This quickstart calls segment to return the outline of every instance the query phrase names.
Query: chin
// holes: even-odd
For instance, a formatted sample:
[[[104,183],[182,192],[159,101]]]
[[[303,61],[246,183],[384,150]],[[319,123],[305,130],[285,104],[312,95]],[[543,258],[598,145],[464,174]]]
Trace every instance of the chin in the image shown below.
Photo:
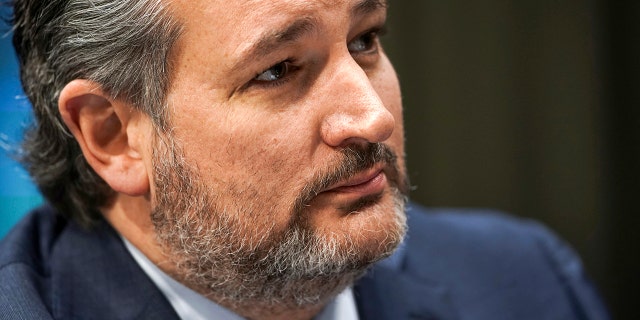
[[[344,248],[348,248],[354,251],[353,256],[358,256],[359,264],[370,264],[389,256],[403,240],[406,232],[406,216],[404,210],[405,199],[392,190],[382,194],[363,198],[337,210],[339,215],[331,215],[333,219],[310,222],[316,224],[316,234],[327,242],[337,242]]]

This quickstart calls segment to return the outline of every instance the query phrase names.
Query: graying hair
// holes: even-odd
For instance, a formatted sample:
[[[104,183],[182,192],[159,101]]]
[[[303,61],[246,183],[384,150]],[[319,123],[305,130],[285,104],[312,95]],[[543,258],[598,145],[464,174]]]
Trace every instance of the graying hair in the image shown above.
[[[23,88],[33,107],[36,122],[26,132],[19,158],[45,197],[50,202],[62,213],[77,220],[84,225],[89,225],[99,217],[96,208],[107,204],[113,197],[114,192],[90,167],[82,154],[78,144],[62,121],[57,107],[59,95],[64,86],[74,79],[87,79],[99,84],[102,90],[112,98],[127,101],[150,116],[155,125],[162,130],[166,130],[165,103],[171,72],[170,55],[180,33],[180,25],[173,20],[163,0],[133,0],[129,1],[111,0],[13,0],[13,42],[19,61]]]

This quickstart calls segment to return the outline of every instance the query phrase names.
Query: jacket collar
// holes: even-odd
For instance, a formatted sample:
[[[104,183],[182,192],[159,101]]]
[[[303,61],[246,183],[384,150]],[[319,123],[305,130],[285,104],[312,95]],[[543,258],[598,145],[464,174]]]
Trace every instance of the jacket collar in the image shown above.
[[[393,255],[377,264],[361,279],[354,285],[354,292],[361,320],[378,319],[458,319],[454,308],[447,288],[430,279],[418,279],[406,273],[403,266],[406,262],[406,245],[403,244]]]
[[[99,318],[103,315],[119,319],[178,319],[177,315],[164,296],[145,274],[127,251],[118,235],[108,223],[102,222],[98,227],[88,231],[83,229],[74,223],[70,224],[55,243],[53,258],[50,270],[52,297],[51,304],[55,318]],[[377,264],[361,279],[353,286],[360,319],[457,319],[447,288],[429,279],[416,279],[404,271],[407,253],[406,245],[402,245],[393,255]]]
[[[114,319],[179,319],[166,299],[133,260],[114,230],[105,221],[92,230],[84,230],[72,222],[55,244],[51,269],[52,311],[55,318],[68,319],[84,319],[108,317]]]

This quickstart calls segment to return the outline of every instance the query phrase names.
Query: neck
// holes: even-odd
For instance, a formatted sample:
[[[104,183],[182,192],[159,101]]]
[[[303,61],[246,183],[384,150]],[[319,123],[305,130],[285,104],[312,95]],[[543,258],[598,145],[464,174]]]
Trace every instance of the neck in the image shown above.
[[[255,297],[251,299],[241,300],[233,300],[228,297],[219,295],[218,293],[198,282],[187,279],[180,275],[173,273],[170,276],[189,288],[217,304],[247,319],[254,320],[289,319],[296,320],[311,319],[318,314],[334,299],[350,285],[354,281],[352,276],[345,277],[334,287],[334,291],[326,293],[322,298],[314,299],[314,303],[309,303],[301,305],[292,297],[284,299],[280,298],[277,301],[271,300],[267,297]],[[306,283],[299,286],[306,286]]]
[[[273,320],[282,319],[303,320],[307,320],[311,319],[321,311],[324,305],[318,305],[320,306],[315,306],[297,309],[268,310],[266,313],[265,309],[253,308],[250,310],[235,311],[239,314],[248,319],[253,320]]]

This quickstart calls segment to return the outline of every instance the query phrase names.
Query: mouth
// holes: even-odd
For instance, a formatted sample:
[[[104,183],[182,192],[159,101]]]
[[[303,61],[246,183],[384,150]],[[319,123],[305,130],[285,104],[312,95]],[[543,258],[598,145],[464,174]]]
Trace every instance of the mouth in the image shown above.
[[[381,166],[373,168],[362,172],[362,173],[355,175],[348,179],[333,185],[321,192],[327,194],[327,193],[351,195],[359,197],[382,193],[387,185],[387,178]]]

